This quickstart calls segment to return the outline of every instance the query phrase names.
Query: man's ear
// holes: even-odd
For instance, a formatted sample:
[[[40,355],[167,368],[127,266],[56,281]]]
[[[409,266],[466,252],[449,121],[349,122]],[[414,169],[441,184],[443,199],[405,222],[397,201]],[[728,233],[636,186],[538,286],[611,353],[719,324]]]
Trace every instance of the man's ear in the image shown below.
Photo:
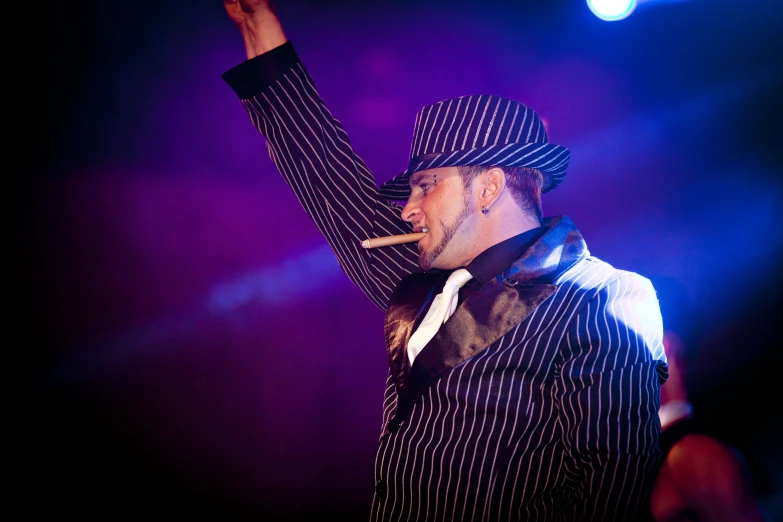
[[[505,173],[500,167],[492,167],[483,172],[478,178],[480,182],[479,199],[479,206],[489,209],[501,195],[505,187]]]

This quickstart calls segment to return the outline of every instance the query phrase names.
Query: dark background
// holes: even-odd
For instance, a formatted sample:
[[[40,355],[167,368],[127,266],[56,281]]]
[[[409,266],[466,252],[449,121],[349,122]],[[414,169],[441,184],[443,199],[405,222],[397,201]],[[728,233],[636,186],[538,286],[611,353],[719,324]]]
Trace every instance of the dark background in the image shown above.
[[[244,59],[242,39],[218,2],[141,2],[61,4],[29,8],[19,21],[27,38],[18,45],[37,51],[12,72],[19,93],[7,98],[7,111],[23,115],[10,156],[22,188],[10,190],[14,213],[6,226],[21,235],[22,257],[9,286],[22,290],[9,322],[24,356],[16,385],[23,396],[11,458],[21,465],[13,480],[28,513],[71,514],[87,519],[166,516],[244,520],[367,519],[371,492],[374,445],[381,428],[381,402],[386,372],[381,315],[342,274],[323,240],[275,171],[259,136],[221,74]],[[671,280],[685,291],[703,329],[691,378],[696,413],[708,428],[744,453],[765,506],[776,518],[781,516],[780,355],[782,229],[781,120],[783,8],[773,1],[647,1],[625,20],[608,24],[595,18],[581,0],[537,2],[324,2],[296,0],[277,6],[287,31],[327,102],[381,182],[405,168],[415,113],[421,106],[464,93],[491,93],[519,99],[537,110],[547,123],[550,140],[571,148],[573,158],[564,184],[544,199],[545,215],[568,214],[582,231],[594,256],[659,281],[663,303]],[[694,324],[672,305],[670,323]]]

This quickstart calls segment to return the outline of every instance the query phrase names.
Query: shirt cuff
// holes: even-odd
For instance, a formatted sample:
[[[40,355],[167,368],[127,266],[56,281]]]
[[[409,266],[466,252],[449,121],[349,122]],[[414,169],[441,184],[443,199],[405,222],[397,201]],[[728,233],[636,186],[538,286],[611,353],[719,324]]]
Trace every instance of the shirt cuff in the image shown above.
[[[242,63],[225,72],[221,77],[236,93],[240,99],[246,99],[258,95],[279,80],[295,65],[300,62],[299,58],[290,41]]]

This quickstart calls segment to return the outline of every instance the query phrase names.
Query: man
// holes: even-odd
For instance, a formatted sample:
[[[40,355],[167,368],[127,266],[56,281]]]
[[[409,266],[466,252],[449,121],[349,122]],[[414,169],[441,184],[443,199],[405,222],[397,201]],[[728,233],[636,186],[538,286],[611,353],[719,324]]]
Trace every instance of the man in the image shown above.
[[[659,413],[662,432],[660,442],[664,457],[652,494],[652,511],[656,522],[674,522],[684,520],[719,522],[766,522],[768,518],[757,499],[753,486],[752,475],[743,456],[734,448],[704,431],[694,417],[687,386],[688,371],[701,338],[701,319],[683,284],[671,278],[655,279],[664,321],[664,344],[670,375],[661,390],[661,405]]]
[[[556,187],[565,177],[570,152],[548,141],[540,117],[522,103],[495,96],[468,96],[432,104],[418,112],[408,170],[378,188],[369,170],[350,145],[344,129],[325,106],[268,1],[224,0],[225,8],[244,38],[248,60],[222,75],[239,96],[255,127],[265,136],[270,157],[327,240],[346,274],[385,314],[385,336],[390,367],[383,405],[385,425],[378,442],[371,520],[643,520],[649,518],[649,494],[659,461],[659,386],[666,376],[660,312],[650,280],[615,268],[591,256],[580,233],[566,216],[541,218],[541,194]],[[419,233],[417,244],[401,242],[378,248],[362,248],[365,239]]]

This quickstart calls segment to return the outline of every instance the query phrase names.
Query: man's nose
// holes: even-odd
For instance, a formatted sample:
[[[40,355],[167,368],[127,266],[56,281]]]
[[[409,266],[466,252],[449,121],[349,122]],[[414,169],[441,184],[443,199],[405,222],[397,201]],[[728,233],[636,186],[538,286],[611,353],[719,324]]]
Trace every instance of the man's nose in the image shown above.
[[[412,202],[411,198],[409,198],[406,203],[401,212],[401,218],[405,221],[409,222],[413,221],[418,213],[419,207]]]

